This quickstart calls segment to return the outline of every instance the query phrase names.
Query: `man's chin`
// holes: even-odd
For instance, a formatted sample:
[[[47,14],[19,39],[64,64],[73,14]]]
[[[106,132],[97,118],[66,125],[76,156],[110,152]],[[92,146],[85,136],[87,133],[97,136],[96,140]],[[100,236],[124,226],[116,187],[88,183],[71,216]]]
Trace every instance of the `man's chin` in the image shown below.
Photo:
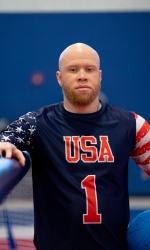
[[[86,105],[90,105],[96,98],[97,97],[99,92],[97,93],[98,92],[88,93],[83,92],[79,93],[81,92],[76,93],[73,91],[69,91],[65,90],[67,91],[64,90],[64,94],[68,100],[70,102],[74,105],[82,106]]]
[[[82,106],[89,105],[95,100],[92,98],[83,98],[83,95],[80,99],[79,97],[79,95],[77,99],[76,97],[76,99],[72,100],[72,104]]]

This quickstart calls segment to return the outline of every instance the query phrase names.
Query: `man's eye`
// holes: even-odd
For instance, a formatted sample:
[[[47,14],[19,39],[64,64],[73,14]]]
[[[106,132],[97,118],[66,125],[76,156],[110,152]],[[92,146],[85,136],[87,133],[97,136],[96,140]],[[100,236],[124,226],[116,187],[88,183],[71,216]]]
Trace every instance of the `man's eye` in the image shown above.
[[[71,68],[70,71],[72,72],[76,72],[78,70],[75,68]]]
[[[93,68],[87,68],[86,71],[89,72],[93,71]]]

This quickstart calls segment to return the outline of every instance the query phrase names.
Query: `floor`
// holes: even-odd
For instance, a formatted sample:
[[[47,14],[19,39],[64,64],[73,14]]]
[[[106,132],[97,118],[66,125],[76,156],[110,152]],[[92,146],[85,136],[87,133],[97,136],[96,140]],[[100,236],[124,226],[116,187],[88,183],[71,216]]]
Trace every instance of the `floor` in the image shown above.
[[[34,232],[33,231],[33,206],[32,202],[24,201],[26,202],[20,202],[22,203],[16,201],[14,202],[10,201],[12,202],[7,202],[7,204],[2,204],[0,207],[0,250],[6,250],[8,249],[7,242],[8,229],[10,225],[10,231],[12,232],[12,236],[15,240],[17,239],[18,240],[18,244],[20,244],[19,240],[22,240],[22,247],[19,247],[19,250],[21,250],[26,249],[24,250],[34,249],[32,242]],[[144,211],[150,209],[150,198],[148,197],[130,197],[130,221],[132,221],[135,216]],[[23,249],[23,244],[28,244],[24,247]]]

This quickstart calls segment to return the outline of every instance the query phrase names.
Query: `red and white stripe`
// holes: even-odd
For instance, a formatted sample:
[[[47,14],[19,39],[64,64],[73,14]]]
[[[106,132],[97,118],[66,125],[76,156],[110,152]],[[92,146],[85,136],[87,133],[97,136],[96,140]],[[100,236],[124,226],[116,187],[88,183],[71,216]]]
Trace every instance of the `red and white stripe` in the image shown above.
[[[142,168],[149,176],[150,174],[150,126],[148,122],[145,119],[138,115],[134,113],[136,120],[136,143],[135,148],[131,155],[131,158],[134,160],[135,164]]]
[[[29,240],[25,239],[18,239],[16,240],[17,246],[17,250],[36,250],[34,244],[33,245],[33,240],[27,239]],[[9,245],[7,239],[1,239],[0,242],[0,250],[10,250]]]

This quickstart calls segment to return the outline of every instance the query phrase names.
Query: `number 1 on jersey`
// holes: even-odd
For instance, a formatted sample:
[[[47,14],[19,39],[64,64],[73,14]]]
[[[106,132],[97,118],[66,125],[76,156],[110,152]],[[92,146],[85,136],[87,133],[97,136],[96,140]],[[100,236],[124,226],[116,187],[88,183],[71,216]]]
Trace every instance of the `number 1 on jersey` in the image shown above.
[[[92,224],[101,223],[102,217],[101,219],[101,214],[98,214],[98,210],[97,195],[95,181],[95,175],[88,175],[81,183],[81,187],[85,189],[86,197],[86,214],[83,214],[83,223],[86,224]]]

